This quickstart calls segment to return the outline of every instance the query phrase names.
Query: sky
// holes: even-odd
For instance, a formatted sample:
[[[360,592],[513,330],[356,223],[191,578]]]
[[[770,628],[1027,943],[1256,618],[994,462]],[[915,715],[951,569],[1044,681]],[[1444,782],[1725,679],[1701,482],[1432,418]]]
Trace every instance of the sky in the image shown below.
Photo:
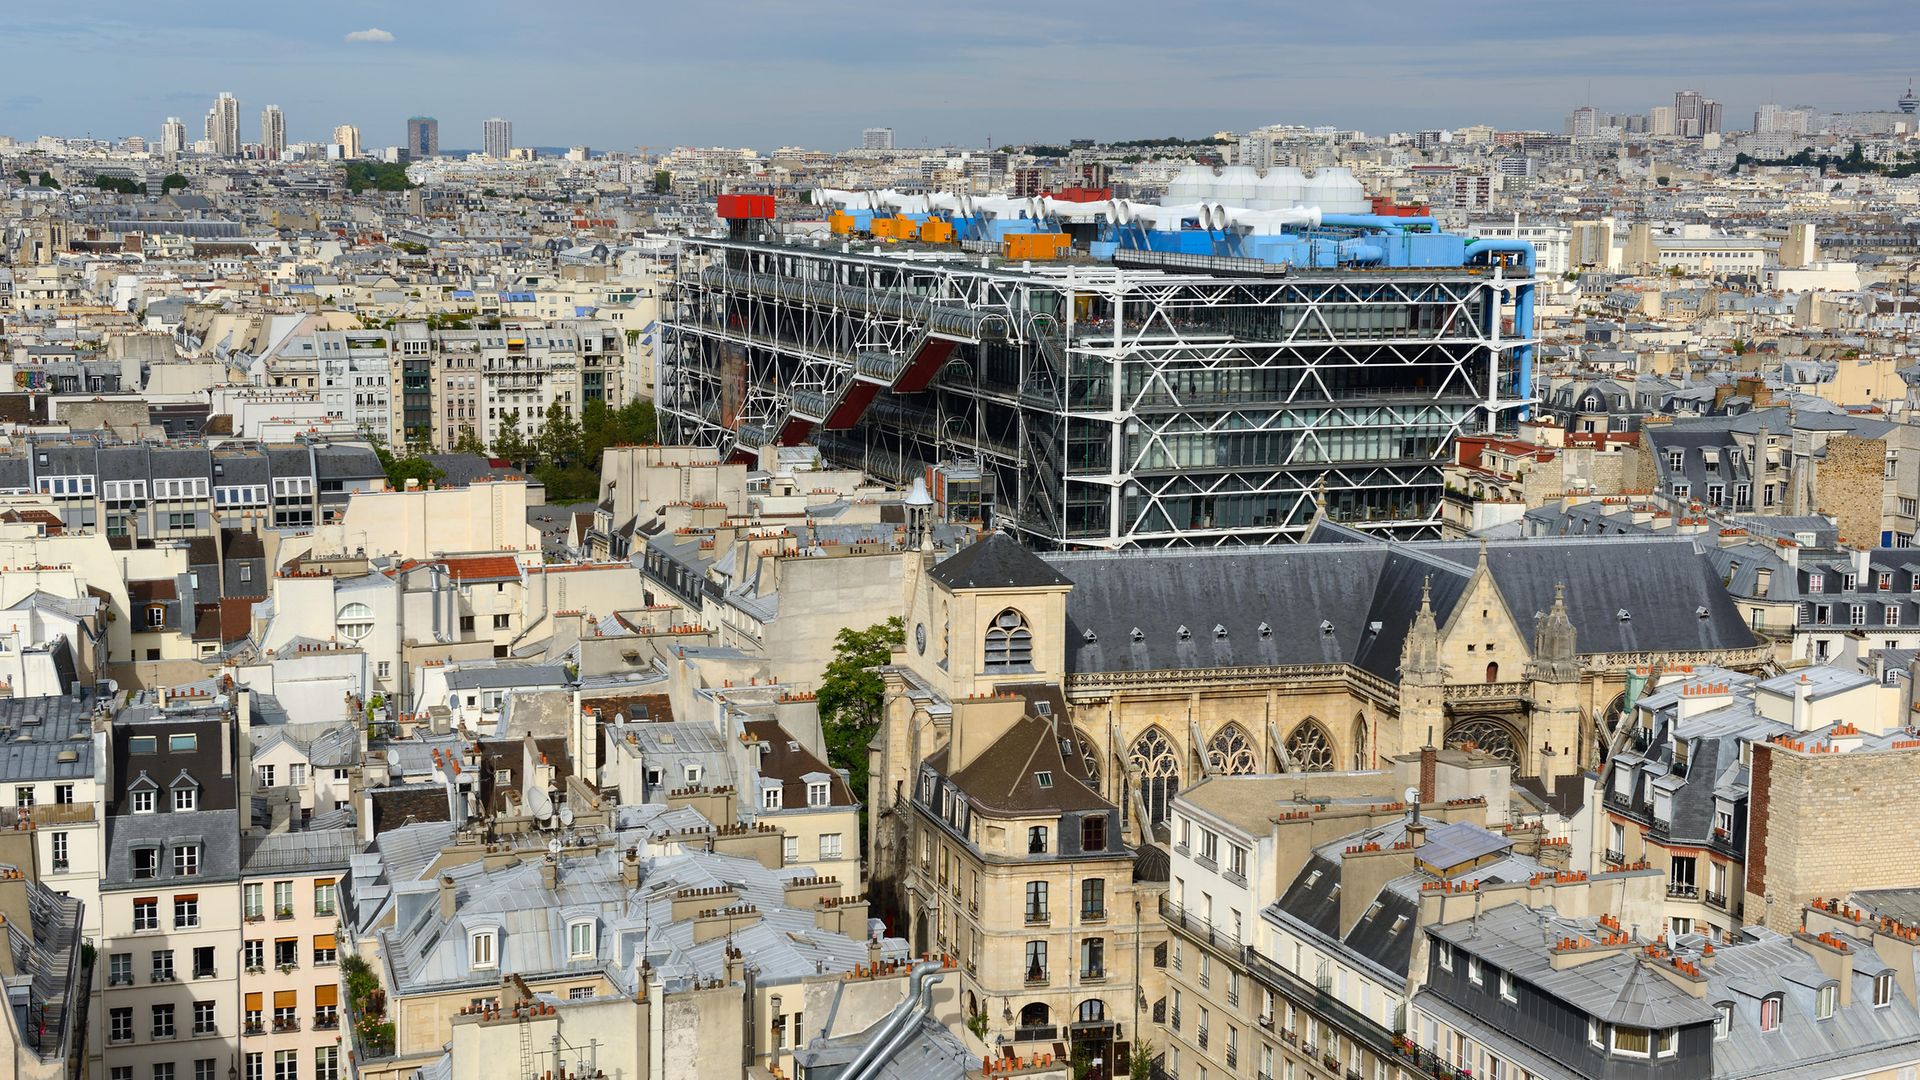
[[[477,148],[487,116],[512,119],[516,144],[620,150],[674,145],[849,148],[867,125],[894,127],[898,147],[1201,135],[1274,123],[1326,124],[1378,133],[1479,123],[1560,131],[1567,112],[1587,102],[1605,112],[1644,112],[1687,87],[1723,102],[1727,128],[1750,127],[1753,108],[1767,101],[1839,111],[1888,109],[1920,71],[1920,17],[1912,0],[1666,0],[1311,3],[1118,0],[1076,5],[1014,0],[874,4],[837,0],[708,0],[674,3],[596,0],[289,4],[256,0],[93,0],[85,5],[36,5],[8,20],[8,62],[0,76],[0,134],[157,138],[165,116],[180,116],[195,139],[214,95],[227,90],[240,100],[243,140],[256,141],[261,107],[280,105],[290,141],[325,141],[336,124],[356,124],[367,147],[402,144],[408,115],[437,116],[443,149]]]

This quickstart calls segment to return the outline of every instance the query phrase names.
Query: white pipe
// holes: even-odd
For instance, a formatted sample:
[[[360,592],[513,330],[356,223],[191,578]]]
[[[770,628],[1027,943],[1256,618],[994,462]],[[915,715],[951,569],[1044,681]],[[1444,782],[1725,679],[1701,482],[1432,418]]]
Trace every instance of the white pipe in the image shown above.
[[[1034,218],[1039,216],[1036,200],[1024,198],[1009,198],[997,196],[985,196],[968,200],[972,216],[1007,217],[1018,217],[1023,216]]]
[[[1079,202],[1043,197],[1038,200],[1040,216],[1073,221],[1081,221],[1104,217],[1113,220],[1113,209],[1110,201]]]
[[[1176,229],[1181,221],[1191,218],[1200,218],[1207,208],[1204,203],[1168,205],[1122,200],[1114,200],[1113,208],[1114,214],[1113,220],[1118,224],[1132,224],[1136,222],[1159,226],[1164,229]]]
[[[875,209],[887,208],[896,210],[901,213],[926,213],[926,197],[918,195],[902,193],[892,189],[886,189],[869,195]]]
[[[831,204],[849,210],[869,210],[873,208],[871,193],[824,188],[816,189],[813,197],[815,205],[825,206]]]
[[[925,197],[929,211],[946,211],[964,215],[964,209],[968,201],[966,196],[942,192],[936,192]]]
[[[1202,223],[1203,227],[1218,231],[1236,230],[1261,235],[1275,235],[1287,226],[1317,227],[1321,219],[1320,208],[1298,206],[1282,209],[1258,210],[1214,204],[1207,207]]]

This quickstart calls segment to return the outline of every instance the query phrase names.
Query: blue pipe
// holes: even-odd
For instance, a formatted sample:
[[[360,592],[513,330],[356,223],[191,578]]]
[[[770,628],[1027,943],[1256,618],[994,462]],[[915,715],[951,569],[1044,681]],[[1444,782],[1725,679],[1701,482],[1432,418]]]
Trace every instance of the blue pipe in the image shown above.
[[[1526,241],[1501,239],[1485,239],[1468,244],[1464,251],[1463,262],[1470,263],[1480,256],[1501,253],[1519,254],[1526,276],[1531,280],[1537,273],[1537,257],[1533,245]],[[1527,284],[1517,287],[1515,306],[1515,334],[1523,339],[1533,337],[1534,284]],[[1520,346],[1517,352],[1518,368],[1518,390],[1521,397],[1530,397],[1532,384],[1533,345]],[[1530,408],[1522,407],[1520,420],[1530,419]]]
[[[1370,214],[1322,214],[1320,223],[1324,226],[1372,229],[1402,232],[1411,227],[1423,226],[1431,230],[1437,230],[1437,223],[1432,216],[1413,216],[1407,217]]]

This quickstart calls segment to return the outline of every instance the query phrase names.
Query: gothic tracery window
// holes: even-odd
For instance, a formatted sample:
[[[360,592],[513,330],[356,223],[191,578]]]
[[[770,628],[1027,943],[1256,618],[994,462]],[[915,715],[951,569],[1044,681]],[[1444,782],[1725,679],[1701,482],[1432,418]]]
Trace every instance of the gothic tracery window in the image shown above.
[[[1207,746],[1207,761],[1211,769],[1216,772],[1231,775],[1251,774],[1257,771],[1256,755],[1251,741],[1244,730],[1236,724],[1229,723],[1213,736]]]
[[[1130,753],[1130,764],[1139,770],[1140,795],[1145,806],[1149,824],[1160,824],[1167,819],[1171,799],[1179,790],[1179,762],[1169,739],[1157,728],[1151,728],[1137,740]]]
[[[1100,756],[1091,738],[1083,732],[1075,731],[1075,737],[1078,751],[1092,787],[1098,792],[1101,779]]]
[[[1285,744],[1287,755],[1298,771],[1331,771],[1335,768],[1332,742],[1323,728],[1315,720],[1309,719],[1300,723],[1288,737]]]
[[[1460,749],[1472,748],[1481,750],[1500,760],[1511,762],[1518,761],[1514,736],[1511,728],[1497,720],[1481,717],[1457,721],[1448,727],[1445,742],[1448,747]]]

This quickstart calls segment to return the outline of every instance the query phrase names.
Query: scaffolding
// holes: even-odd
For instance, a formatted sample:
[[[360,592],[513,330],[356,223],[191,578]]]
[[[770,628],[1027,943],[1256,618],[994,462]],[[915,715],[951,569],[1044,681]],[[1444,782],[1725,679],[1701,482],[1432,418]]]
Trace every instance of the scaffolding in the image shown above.
[[[1515,353],[1534,343],[1514,333],[1512,311],[1534,281],[1504,265],[1406,269],[1288,270],[1238,259],[1188,268],[1129,269],[1103,263],[1025,264],[974,255],[734,239],[686,240],[670,287],[657,400],[667,436],[748,457],[766,445],[816,444],[827,459],[902,485],[943,461],[969,460],[994,473],[994,522],[1042,549],[1281,542],[1299,538],[1324,500],[1329,517],[1402,539],[1438,535],[1443,464],[1458,434],[1508,430],[1527,402]]]

